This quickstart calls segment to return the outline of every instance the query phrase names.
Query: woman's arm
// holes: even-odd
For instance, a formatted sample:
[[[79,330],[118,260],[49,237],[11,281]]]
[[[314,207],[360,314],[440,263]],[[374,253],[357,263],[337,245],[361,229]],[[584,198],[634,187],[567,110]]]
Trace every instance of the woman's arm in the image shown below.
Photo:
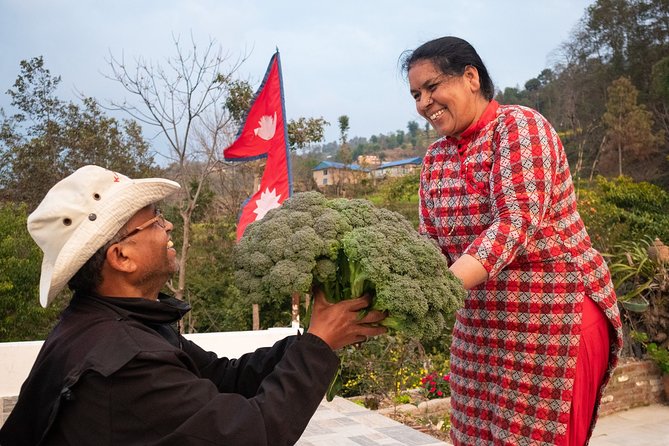
[[[493,150],[494,154],[490,176],[492,224],[464,251],[482,264],[490,277],[494,277],[507,265],[513,261],[520,250],[524,249],[541,225],[552,204],[552,190],[560,147],[557,138],[552,135],[552,127],[541,115],[529,109],[517,108],[508,112],[503,121],[497,125],[493,138]]]
[[[453,274],[462,281],[465,289],[468,290],[484,282],[488,279],[488,272],[480,262],[470,255],[464,254],[451,265],[450,269]]]

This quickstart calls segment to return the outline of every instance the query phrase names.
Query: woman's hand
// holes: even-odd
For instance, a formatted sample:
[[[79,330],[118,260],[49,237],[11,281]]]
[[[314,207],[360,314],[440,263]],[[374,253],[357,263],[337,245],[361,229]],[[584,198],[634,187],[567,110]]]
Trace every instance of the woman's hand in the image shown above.
[[[385,327],[376,325],[386,317],[385,313],[378,311],[371,311],[361,318],[359,311],[366,308],[371,304],[368,296],[347,300],[334,304],[328,303],[322,290],[314,290],[314,300],[310,324],[307,332],[319,337],[330,346],[334,351],[351,344],[365,341],[370,337],[376,336],[387,332]]]

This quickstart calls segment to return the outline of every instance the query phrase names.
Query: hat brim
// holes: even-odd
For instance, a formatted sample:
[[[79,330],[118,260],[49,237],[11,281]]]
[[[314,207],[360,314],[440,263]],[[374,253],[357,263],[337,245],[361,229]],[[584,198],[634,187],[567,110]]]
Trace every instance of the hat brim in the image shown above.
[[[80,225],[64,245],[55,260],[49,258],[45,255],[42,264],[40,283],[40,304],[46,308],[62,290],[67,283],[92,256],[99,249],[111,240],[116,233],[140,210],[146,206],[164,199],[179,189],[179,184],[170,180],[160,178],[134,179],[122,188],[115,192],[114,196],[103,202],[94,212],[97,217],[93,220],[87,220]]]

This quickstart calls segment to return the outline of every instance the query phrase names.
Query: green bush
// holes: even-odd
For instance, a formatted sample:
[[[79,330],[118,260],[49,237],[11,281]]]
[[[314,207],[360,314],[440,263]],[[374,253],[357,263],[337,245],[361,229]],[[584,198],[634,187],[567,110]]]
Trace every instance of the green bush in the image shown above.
[[[404,176],[382,180],[374,193],[365,197],[376,205],[400,213],[411,222],[414,227],[418,227],[418,208],[419,198],[418,194],[419,186],[419,172]]]
[[[653,342],[649,342],[649,338],[647,334],[643,332],[637,332],[635,331],[631,333],[631,338],[642,344],[646,348],[646,352],[649,358],[657,364],[663,374],[669,374],[669,349],[665,347],[659,346]]]
[[[379,399],[395,397],[403,391],[418,388],[420,384],[420,379],[425,373],[424,364],[427,360],[423,347],[418,341],[398,336],[383,335],[372,339],[358,346],[351,346],[344,349],[340,352],[342,367],[342,396],[347,397],[365,395],[376,395]]]
[[[628,240],[639,240],[646,237],[653,239],[657,237],[663,240],[669,240],[669,193],[662,189],[649,183],[641,182],[636,182],[624,176],[609,180],[599,176],[595,182],[579,190],[578,209],[594,245],[599,251],[611,251],[614,246]]]
[[[26,225],[27,217],[27,209],[25,205],[16,205],[9,203],[0,203],[0,338],[1,342],[36,340],[44,339],[56,322],[57,316],[68,301],[69,291],[62,292],[65,296],[58,297],[46,310],[39,305],[39,283],[42,252],[29,235]]]
[[[186,298],[193,307],[190,317],[192,324],[191,329],[197,332],[236,331],[252,329],[252,306],[240,297],[238,289],[234,286],[233,267],[233,248],[236,239],[235,222],[222,219],[209,223],[194,223],[191,228],[191,247],[188,254],[188,263],[186,283]],[[290,314],[284,322],[284,326],[290,324]]]
[[[637,297],[646,298],[658,288],[656,281],[659,276],[661,265],[653,261],[648,254],[648,250],[651,240],[647,239],[642,241],[626,241],[614,246],[611,253],[605,253],[618,300],[622,302],[626,302]]]

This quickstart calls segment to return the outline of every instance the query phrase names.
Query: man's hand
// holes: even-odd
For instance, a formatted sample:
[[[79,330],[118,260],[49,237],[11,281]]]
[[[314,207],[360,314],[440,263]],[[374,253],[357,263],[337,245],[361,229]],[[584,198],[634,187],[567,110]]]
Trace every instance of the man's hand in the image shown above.
[[[376,325],[386,317],[385,313],[378,311],[370,311],[364,318],[360,318],[359,311],[369,306],[371,300],[367,295],[356,299],[347,300],[334,304],[327,302],[322,290],[314,290],[314,301],[310,324],[308,332],[319,337],[329,345],[334,351],[351,344],[365,341],[370,337],[376,336],[387,332],[385,327]]]

